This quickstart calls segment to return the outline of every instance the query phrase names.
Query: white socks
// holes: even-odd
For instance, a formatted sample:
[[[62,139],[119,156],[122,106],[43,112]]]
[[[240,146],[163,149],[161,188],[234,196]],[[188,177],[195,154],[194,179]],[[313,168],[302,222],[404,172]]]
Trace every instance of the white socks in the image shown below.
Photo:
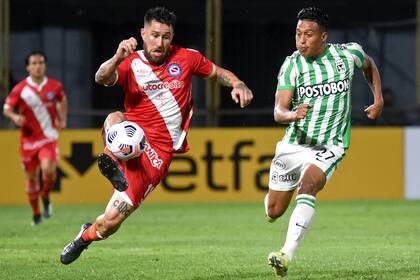
[[[288,230],[285,243],[281,251],[287,255],[290,262],[292,259],[295,251],[299,243],[302,239],[305,233],[308,229],[312,221],[315,211],[315,205],[316,199],[314,196],[306,194],[301,194],[296,197],[297,204],[290,218]]]

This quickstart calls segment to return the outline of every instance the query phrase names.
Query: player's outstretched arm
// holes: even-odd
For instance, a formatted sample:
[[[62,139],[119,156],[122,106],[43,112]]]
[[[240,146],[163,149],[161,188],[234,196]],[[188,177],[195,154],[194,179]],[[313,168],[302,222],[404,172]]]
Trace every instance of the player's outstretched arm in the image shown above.
[[[297,107],[290,111],[291,102],[292,104],[292,99],[294,92],[293,90],[277,90],[275,99],[274,116],[274,120],[278,123],[285,124],[305,118],[308,112],[313,106],[313,105],[303,103],[298,105]]]
[[[379,72],[374,61],[370,56],[366,55],[365,63],[362,66],[362,70],[365,78],[370,87],[374,97],[374,103],[364,109],[369,119],[376,119],[380,117],[383,107],[383,101],[381,85],[381,81]]]
[[[129,38],[129,39],[121,41],[115,54],[112,58],[104,62],[99,68],[95,75],[95,82],[102,85],[109,86],[114,85],[118,78],[117,69],[118,65],[127,57],[131,55],[136,49],[137,45],[137,40],[133,37]]]
[[[243,108],[248,105],[249,105],[253,98],[252,91],[248,88],[244,82],[240,80],[237,76],[230,71],[214,64],[214,69],[213,74],[209,77],[215,77],[219,83],[225,86],[233,88],[231,92],[232,99],[235,103],[239,103],[241,108]]]

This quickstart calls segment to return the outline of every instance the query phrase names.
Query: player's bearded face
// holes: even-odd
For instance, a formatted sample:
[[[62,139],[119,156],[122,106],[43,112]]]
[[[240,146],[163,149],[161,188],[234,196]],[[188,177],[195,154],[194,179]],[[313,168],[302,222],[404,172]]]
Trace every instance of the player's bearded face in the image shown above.
[[[158,65],[162,64],[169,55],[170,53],[170,47],[174,34],[173,27],[169,25],[152,20],[150,23],[145,24],[144,28],[141,29],[141,34],[143,41],[143,45],[144,53],[146,57],[151,64]]]
[[[45,58],[41,55],[32,55],[29,59],[27,67],[28,72],[31,77],[37,79],[41,79],[45,76],[46,68]]]
[[[297,25],[295,38],[296,40],[296,47],[300,53],[304,57],[316,57],[320,55],[324,52],[327,36],[327,32],[321,32],[319,25],[315,21],[307,20],[299,20]]]

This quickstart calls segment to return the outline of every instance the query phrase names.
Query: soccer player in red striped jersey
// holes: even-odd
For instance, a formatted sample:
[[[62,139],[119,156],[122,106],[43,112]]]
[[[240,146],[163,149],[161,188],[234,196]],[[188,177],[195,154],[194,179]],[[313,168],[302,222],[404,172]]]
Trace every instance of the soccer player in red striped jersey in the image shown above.
[[[33,213],[32,225],[38,225],[41,221],[41,213],[39,205],[39,197],[42,198],[44,209],[43,214],[44,218],[49,218],[51,214],[51,205],[49,197],[49,193],[53,186],[56,178],[56,169],[58,158],[58,144],[57,142],[59,131],[66,127],[67,113],[67,101],[62,84],[58,81],[46,76],[46,56],[42,53],[37,51],[29,54],[25,59],[25,63],[29,76],[17,84],[6,99],[3,110],[4,115],[10,119],[17,126],[21,128],[20,141],[20,148],[21,158],[25,172],[26,178],[25,188]],[[39,173],[40,169],[42,173],[42,190],[39,186]]]
[[[125,219],[136,209],[166,174],[174,153],[184,153],[189,149],[186,139],[189,124],[193,109],[193,103],[191,91],[191,79],[194,75],[205,78],[214,78],[224,86],[232,87],[231,95],[233,100],[243,108],[251,102],[253,95],[247,86],[231,72],[216,65],[197,51],[173,45],[175,15],[161,6],[147,11],[144,18],[144,27],[140,30],[143,41],[143,50],[137,50],[137,40],[132,37],[120,43],[114,56],[102,64],[96,74],[95,82],[107,86],[120,85],[125,93],[125,112],[115,112],[108,115],[103,127],[105,134],[110,125],[127,120],[137,123],[144,131],[146,138],[145,150],[138,158],[122,163],[116,160],[108,152],[98,156],[99,168],[103,175],[108,178],[115,189],[104,214],[100,215],[92,225],[88,223],[83,225],[78,236],[64,248],[60,259],[63,264],[68,264],[76,260],[92,241],[101,240],[116,232]]]

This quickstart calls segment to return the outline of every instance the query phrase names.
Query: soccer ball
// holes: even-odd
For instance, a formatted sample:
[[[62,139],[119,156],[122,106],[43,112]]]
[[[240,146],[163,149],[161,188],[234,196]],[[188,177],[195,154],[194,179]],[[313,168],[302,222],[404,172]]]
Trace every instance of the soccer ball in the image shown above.
[[[112,125],[107,131],[105,137],[106,146],[109,151],[115,156],[119,159],[124,161],[132,159],[138,157],[143,151],[145,147],[145,141],[146,141],[143,129],[133,122],[129,121],[125,121]]]

